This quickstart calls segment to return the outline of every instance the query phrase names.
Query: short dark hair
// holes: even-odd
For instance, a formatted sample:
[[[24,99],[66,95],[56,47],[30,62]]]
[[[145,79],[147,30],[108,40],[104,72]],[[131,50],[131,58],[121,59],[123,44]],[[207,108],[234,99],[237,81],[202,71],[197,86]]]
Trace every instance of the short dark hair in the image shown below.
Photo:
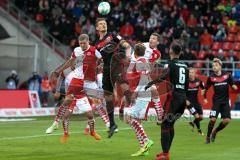
[[[138,43],[135,45],[134,52],[137,56],[144,56],[146,48],[142,43]]]
[[[106,21],[106,19],[104,18],[97,18],[96,21],[95,25],[97,26],[98,24],[98,22],[102,21]]]
[[[175,40],[171,43],[170,47],[172,50],[176,55],[180,55],[182,51],[182,45],[180,41],[179,40]]]
[[[160,36],[161,38],[160,34],[156,33],[158,32],[154,32],[150,35],[156,36],[158,41],[160,41]]]

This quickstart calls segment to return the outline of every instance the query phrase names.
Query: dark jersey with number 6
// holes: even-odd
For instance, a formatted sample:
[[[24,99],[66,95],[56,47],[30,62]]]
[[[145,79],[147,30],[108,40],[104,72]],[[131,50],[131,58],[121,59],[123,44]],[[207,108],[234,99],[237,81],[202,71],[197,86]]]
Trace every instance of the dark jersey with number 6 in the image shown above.
[[[185,107],[187,98],[186,95],[188,89],[189,77],[189,73],[187,65],[179,61],[179,59],[172,59],[174,60],[170,60],[168,64],[167,71],[164,75],[160,77],[160,79],[164,79],[170,82],[173,86],[173,91],[167,95],[166,101],[164,106],[164,110],[165,114],[172,114],[178,117],[179,118],[178,116],[181,116],[184,112]]]
[[[167,75],[166,80],[169,80],[173,86],[174,89],[173,92],[182,92],[186,93],[188,89],[188,85],[189,81],[188,75],[189,73],[187,65],[182,62],[179,61],[179,59],[172,59],[174,60],[170,60],[168,66],[168,77]]]

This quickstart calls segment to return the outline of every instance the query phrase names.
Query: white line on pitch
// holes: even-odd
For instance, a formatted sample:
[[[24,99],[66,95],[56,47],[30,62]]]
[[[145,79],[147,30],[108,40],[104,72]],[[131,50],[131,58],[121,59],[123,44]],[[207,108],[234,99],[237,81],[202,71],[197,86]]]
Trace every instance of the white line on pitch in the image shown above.
[[[42,137],[55,136],[64,135],[62,134],[64,133],[55,133],[51,134],[43,134],[39,135],[25,136],[11,137],[6,137],[0,138],[0,141],[9,140],[25,139],[36,138]],[[123,128],[118,130],[122,131],[125,130],[129,130],[132,128]],[[70,134],[78,134],[83,132],[70,132]],[[98,130],[96,131],[101,132],[105,131],[107,130]]]

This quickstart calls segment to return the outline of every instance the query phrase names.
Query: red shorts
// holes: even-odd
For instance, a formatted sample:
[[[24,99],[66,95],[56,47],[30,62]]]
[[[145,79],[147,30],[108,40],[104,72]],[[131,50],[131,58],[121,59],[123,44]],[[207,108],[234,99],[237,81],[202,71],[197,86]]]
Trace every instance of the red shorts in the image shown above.
[[[81,98],[85,96],[85,91],[84,93],[83,86],[84,82],[83,79],[72,78],[69,85],[68,84],[66,95],[68,95],[73,94],[75,98]]]

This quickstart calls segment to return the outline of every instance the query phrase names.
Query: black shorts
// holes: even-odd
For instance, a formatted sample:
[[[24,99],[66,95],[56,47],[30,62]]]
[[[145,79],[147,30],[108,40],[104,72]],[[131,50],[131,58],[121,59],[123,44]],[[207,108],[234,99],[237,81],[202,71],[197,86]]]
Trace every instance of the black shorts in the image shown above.
[[[196,104],[192,103],[193,108],[192,106],[192,108],[188,108],[189,112],[193,115],[197,114],[202,115],[203,115],[203,110],[200,104]]]
[[[103,87],[102,85],[103,90],[109,92],[109,93],[113,93],[113,89],[112,80],[110,76],[110,74],[103,74],[103,77],[102,81]]]
[[[221,114],[221,118],[231,118],[231,110],[229,102],[213,102],[213,106],[210,112],[210,118],[214,118],[213,117],[217,118],[220,112]]]
[[[164,119],[172,121],[172,120],[176,121],[177,119],[181,117],[184,112],[186,104],[186,94],[184,93],[178,92],[174,92],[172,93],[167,95],[167,97],[166,101],[164,105]]]

